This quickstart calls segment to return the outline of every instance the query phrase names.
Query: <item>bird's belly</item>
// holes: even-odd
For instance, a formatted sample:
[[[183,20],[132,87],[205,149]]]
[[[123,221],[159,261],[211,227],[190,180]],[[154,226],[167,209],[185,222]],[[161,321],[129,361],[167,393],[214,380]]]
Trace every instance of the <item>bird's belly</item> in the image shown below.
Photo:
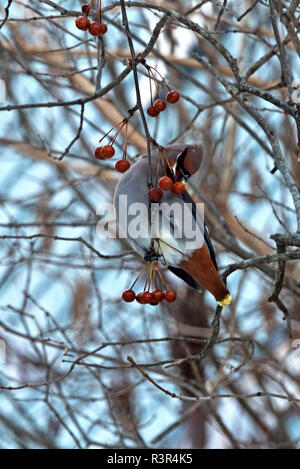
[[[134,239],[129,237],[127,239],[129,243],[133,248],[137,252],[143,257],[145,257],[154,249],[154,251],[158,256],[160,263],[170,265],[175,267],[180,265],[182,261],[187,259],[191,253],[191,250],[186,250],[185,239],[177,238],[170,236],[170,233],[166,233],[160,232],[158,237],[152,238],[149,233],[149,237],[138,238]]]

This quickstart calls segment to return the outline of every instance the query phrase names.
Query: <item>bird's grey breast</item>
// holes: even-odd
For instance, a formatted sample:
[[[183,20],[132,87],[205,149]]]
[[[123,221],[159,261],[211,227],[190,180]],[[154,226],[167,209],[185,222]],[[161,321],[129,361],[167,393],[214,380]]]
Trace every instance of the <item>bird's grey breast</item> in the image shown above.
[[[150,247],[151,240],[150,227],[148,221],[148,207],[149,203],[148,194],[148,181],[147,160],[139,159],[121,178],[116,188],[114,196],[114,204],[116,212],[117,224],[122,235],[126,237],[130,245],[143,256],[146,254]]]

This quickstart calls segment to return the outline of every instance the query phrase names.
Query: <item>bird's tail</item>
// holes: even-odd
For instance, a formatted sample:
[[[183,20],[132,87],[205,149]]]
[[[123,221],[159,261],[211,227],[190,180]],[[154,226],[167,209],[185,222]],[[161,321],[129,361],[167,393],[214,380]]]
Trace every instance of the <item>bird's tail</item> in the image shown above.
[[[192,255],[180,263],[180,267],[184,270],[198,283],[204,288],[208,290],[215,298],[219,305],[226,306],[230,304],[231,300],[230,294],[226,286],[222,280],[213,262],[205,245],[204,245],[199,249],[193,251]]]

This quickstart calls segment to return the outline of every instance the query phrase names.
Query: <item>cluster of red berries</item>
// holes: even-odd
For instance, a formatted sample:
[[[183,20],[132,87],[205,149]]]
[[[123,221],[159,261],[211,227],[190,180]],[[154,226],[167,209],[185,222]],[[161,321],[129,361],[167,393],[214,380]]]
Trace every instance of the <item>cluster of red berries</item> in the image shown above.
[[[120,127],[114,136],[110,139],[109,144],[102,146],[97,147],[94,152],[95,158],[99,160],[103,160],[112,158],[115,154],[115,150],[113,145],[118,135],[123,127],[125,126],[125,142],[123,155],[123,159],[119,160],[115,163],[115,168],[118,172],[123,173],[127,171],[130,167],[130,162],[126,159],[127,145],[128,119],[124,119],[118,126],[114,127],[106,134],[100,139],[99,143],[101,143],[103,139],[107,137],[111,131],[115,129],[116,127],[120,126]]]
[[[150,189],[148,194],[149,198],[152,202],[158,202],[162,199],[163,195],[163,191],[171,191],[175,194],[177,195],[181,195],[183,194],[185,190],[185,186],[184,182],[180,181],[174,183],[171,178],[168,177],[168,176],[164,176],[160,178],[159,183],[159,187],[154,187]]]
[[[101,8],[99,11],[99,21],[91,22],[88,18],[88,16],[91,10],[92,5],[94,2],[94,0],[92,0],[90,4],[83,4],[82,7],[82,11],[84,15],[85,16],[79,17],[75,20],[75,24],[77,28],[83,31],[89,31],[90,34],[94,36],[99,36],[105,34],[107,30],[107,25],[101,22]]]
[[[98,147],[97,147],[94,152],[95,158],[99,160],[109,159],[113,157],[115,153],[115,148],[111,145],[106,145]],[[115,164],[115,168],[118,172],[123,173],[127,171],[130,167],[130,163],[127,159],[123,158],[124,159],[118,160]]]
[[[126,302],[132,302],[135,300],[141,304],[149,304],[154,306],[159,304],[164,300],[172,304],[176,299],[176,292],[173,290],[168,290],[164,292],[158,289],[153,290],[152,292],[148,291],[141,292],[136,295],[132,289],[128,289],[130,290],[125,290],[122,294],[122,299]]]
[[[166,80],[160,73],[158,70],[153,67],[148,65],[144,58],[138,61],[146,68],[149,80],[150,90],[150,97],[151,105],[147,109],[147,114],[151,117],[156,117],[167,108],[167,103],[174,104],[178,102],[180,98],[180,94],[178,91],[171,89]],[[159,98],[159,94],[158,81],[155,75],[158,75],[168,90],[164,100]],[[152,84],[153,79],[156,88],[154,101],[153,99]],[[132,59],[129,59],[129,65],[132,66]]]
[[[157,98],[154,102],[154,103],[150,105],[147,109],[147,114],[151,117],[157,117],[160,113],[166,109],[167,104],[164,100]],[[169,90],[165,98],[168,103],[174,104],[178,102],[180,98],[180,95],[178,91],[174,90]],[[152,103],[152,98],[151,101]]]
[[[166,269],[167,265],[160,243],[162,241],[158,239],[152,239],[150,253],[154,255],[154,259],[144,265],[142,269],[129,289],[122,292],[122,299],[126,302],[130,303],[135,300],[141,304],[149,304],[154,306],[164,301],[171,303],[175,301],[177,296],[175,291],[167,288],[161,272],[158,260],[160,252],[164,262],[164,266]],[[142,292],[136,294],[133,289],[136,284],[145,272],[146,278]],[[156,241],[157,247],[154,246]]]
[[[113,157],[115,153],[115,150],[112,145],[104,145],[106,146],[97,147],[95,150],[95,155],[96,159],[102,160],[105,159],[109,159]]]

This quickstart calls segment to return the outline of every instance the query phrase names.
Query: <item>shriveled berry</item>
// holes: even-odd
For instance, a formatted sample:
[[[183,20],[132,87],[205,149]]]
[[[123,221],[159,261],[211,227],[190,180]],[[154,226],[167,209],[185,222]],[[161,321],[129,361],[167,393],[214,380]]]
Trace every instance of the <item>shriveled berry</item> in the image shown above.
[[[112,145],[105,145],[104,147],[103,145],[102,152],[105,158],[112,158],[114,156],[115,152],[115,150]]]
[[[150,292],[148,291],[146,291],[141,294],[141,299],[143,304],[149,304],[151,302],[152,298],[152,296]]]
[[[154,102],[153,106],[156,111],[161,112],[165,110],[166,109],[166,105],[165,101],[161,100],[162,99],[158,99]]]
[[[94,152],[95,158],[101,160],[105,159],[105,155],[104,157],[102,150],[103,150],[103,147],[97,147]]]
[[[156,302],[157,303],[161,302],[163,297],[163,292],[161,290],[157,289],[153,291],[152,290],[151,296],[152,294],[152,301]]]
[[[122,294],[122,299],[127,302],[133,302],[136,297],[136,296],[133,290],[129,289],[130,290],[125,290]]]
[[[75,20],[75,24],[78,29],[85,31],[89,29],[90,23],[89,19],[85,17],[80,17]]]
[[[89,4],[83,4],[81,8],[83,13],[88,13],[89,11]]]
[[[176,182],[173,187],[173,193],[178,194],[176,195],[181,195],[183,194],[185,190],[185,186],[184,182],[180,181],[178,182]]]
[[[167,176],[164,176],[159,179],[159,187],[164,191],[172,190],[173,188],[174,183],[173,183],[172,179]]]
[[[106,33],[107,29],[107,27],[105,24],[98,22],[94,22],[89,25],[89,30],[90,34],[95,35],[93,36],[98,36]]]
[[[179,101],[180,97],[180,93],[175,90],[172,90],[168,92],[166,96],[166,99],[168,102],[173,104]]]
[[[173,290],[167,290],[164,294],[165,300],[170,303],[174,302],[176,299],[176,292]]]
[[[163,195],[163,194],[162,190],[156,187],[155,187],[151,189],[150,189],[148,194],[149,198],[152,202],[159,202],[161,199]]]
[[[147,109],[147,114],[152,117],[156,117],[158,116],[160,112],[155,109],[154,106],[149,106]]]
[[[130,164],[128,160],[122,159],[123,160],[118,160],[115,165],[115,169],[121,173],[123,173],[127,171],[130,167]]]

